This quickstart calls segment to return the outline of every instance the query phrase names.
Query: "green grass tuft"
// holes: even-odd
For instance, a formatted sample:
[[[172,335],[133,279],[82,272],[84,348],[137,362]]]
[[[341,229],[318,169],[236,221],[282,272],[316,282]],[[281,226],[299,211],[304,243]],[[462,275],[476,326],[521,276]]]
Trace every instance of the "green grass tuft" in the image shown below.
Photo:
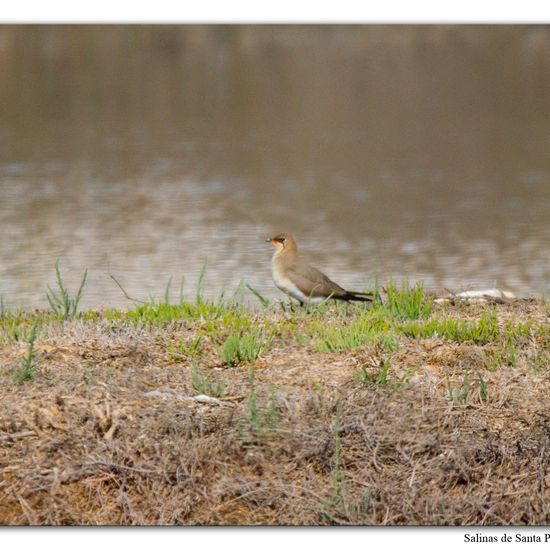
[[[38,336],[39,327],[41,323],[40,318],[36,317],[34,321],[29,335],[27,339],[27,343],[28,345],[26,354],[22,361],[21,365],[12,369],[12,373],[17,383],[21,384],[28,380],[33,379],[37,373],[38,367],[35,361],[35,343]]]
[[[235,366],[244,362],[253,362],[260,357],[260,355],[266,351],[270,344],[272,339],[272,333],[262,328],[252,327],[247,332],[239,331],[230,333],[219,350],[220,357],[226,366]]]
[[[188,344],[183,341],[179,341],[168,346],[167,351],[173,358],[177,361],[196,358],[201,354],[201,347],[203,339],[203,336],[199,334]]]
[[[381,308],[377,309],[362,310],[357,317],[346,323],[344,319],[339,319],[335,322],[327,323],[321,320],[313,324],[314,350],[322,352],[334,352],[360,348],[369,343],[378,344],[384,351],[396,351],[398,347],[398,336],[393,332],[391,322],[388,318],[386,310]]]
[[[423,283],[419,282],[412,287],[407,280],[401,283],[401,288],[398,288],[396,283],[392,279],[386,289],[387,297],[387,306],[393,317],[399,320],[403,320],[426,319],[431,314],[433,302],[425,297]]]
[[[220,398],[224,396],[227,385],[226,379],[213,380],[208,372],[202,373],[195,367],[192,372],[192,386],[196,393],[213,397]]]
[[[64,320],[77,315],[78,306],[81,299],[88,272],[86,269],[75,297],[71,297],[63,281],[60,271],[58,259],[55,265],[57,287],[57,291],[48,286],[48,290],[46,295],[49,303],[54,313]]]
[[[423,323],[414,323],[412,322],[404,324],[399,327],[402,333],[412,338],[419,339],[438,337],[459,343],[470,342],[481,345],[498,341],[500,337],[498,322],[495,311],[484,312],[478,321],[466,321],[454,318],[438,319],[432,319]]]

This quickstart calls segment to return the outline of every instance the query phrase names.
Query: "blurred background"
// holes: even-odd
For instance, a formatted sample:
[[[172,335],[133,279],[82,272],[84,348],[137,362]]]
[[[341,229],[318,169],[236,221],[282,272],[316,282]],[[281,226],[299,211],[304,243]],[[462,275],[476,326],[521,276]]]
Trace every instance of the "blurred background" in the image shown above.
[[[90,270],[82,307],[131,306],[108,274],[113,273],[132,297],[162,297],[170,277],[175,298],[183,277],[187,296],[192,295],[204,261],[209,260],[204,290],[213,297],[225,288],[230,294],[243,279],[268,297],[283,297],[270,282],[271,248],[264,238],[279,231],[294,232],[304,257],[345,286],[360,290],[388,277],[424,280],[426,288],[459,290],[496,287],[525,296],[550,294],[550,26],[373,25],[331,26],[270,25],[140,26],[20,26],[0,26],[0,294],[6,306],[45,307],[46,285],[54,285],[56,259],[72,292],[86,269]]]

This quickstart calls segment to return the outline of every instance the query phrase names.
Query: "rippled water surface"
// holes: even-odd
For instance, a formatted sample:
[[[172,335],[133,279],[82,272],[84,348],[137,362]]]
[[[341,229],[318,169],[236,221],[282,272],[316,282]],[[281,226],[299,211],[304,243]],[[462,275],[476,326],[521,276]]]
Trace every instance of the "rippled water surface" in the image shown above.
[[[495,286],[524,295],[550,294],[550,27],[541,26],[168,26],[0,26],[0,293],[6,306],[45,307],[45,286],[54,284],[54,266],[57,259],[72,290],[86,268],[90,271],[83,307],[130,305],[109,276],[111,272],[135,298],[161,297],[170,277],[175,296],[184,277],[186,294],[192,294],[205,258],[209,261],[204,288],[213,296],[225,288],[232,292],[243,279],[269,297],[280,296],[270,281],[270,245],[263,241],[272,232],[293,231],[306,258],[345,286],[361,289],[377,276],[422,279],[429,288],[465,289]]]

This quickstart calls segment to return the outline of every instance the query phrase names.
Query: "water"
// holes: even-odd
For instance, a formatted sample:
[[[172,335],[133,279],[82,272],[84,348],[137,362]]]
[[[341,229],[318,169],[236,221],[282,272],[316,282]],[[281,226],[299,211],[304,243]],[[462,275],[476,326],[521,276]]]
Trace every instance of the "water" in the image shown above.
[[[44,307],[46,286],[55,284],[54,266],[57,259],[69,287],[75,290],[85,269],[90,270],[83,307],[130,306],[108,274],[113,273],[130,295],[140,299],[162,295],[170,277],[175,297],[183,277],[187,296],[192,295],[204,260],[209,260],[205,287],[209,295],[236,288],[243,279],[268,297],[280,297],[270,278],[271,247],[264,238],[279,231],[293,232],[305,257],[341,284],[359,290],[376,277],[423,279],[429,288],[467,289],[494,286],[524,295],[550,294],[550,26],[5,26],[0,28],[0,290],[6,306]]]

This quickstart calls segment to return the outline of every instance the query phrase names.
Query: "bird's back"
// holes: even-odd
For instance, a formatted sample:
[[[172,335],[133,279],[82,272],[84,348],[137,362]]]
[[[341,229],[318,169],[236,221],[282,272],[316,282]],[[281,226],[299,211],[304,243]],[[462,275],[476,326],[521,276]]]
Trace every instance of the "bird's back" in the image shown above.
[[[298,260],[286,269],[296,285],[303,293],[312,297],[327,297],[332,294],[335,297],[346,294],[345,290],[316,268],[300,260]]]

